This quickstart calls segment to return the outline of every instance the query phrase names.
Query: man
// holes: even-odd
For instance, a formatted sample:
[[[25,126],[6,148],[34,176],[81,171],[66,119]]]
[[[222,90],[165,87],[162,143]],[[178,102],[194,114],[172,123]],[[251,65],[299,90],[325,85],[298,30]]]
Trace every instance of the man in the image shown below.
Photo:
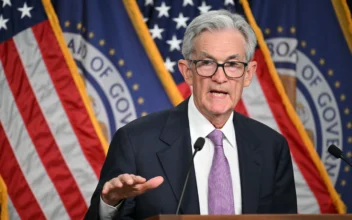
[[[193,151],[192,147],[198,137],[206,138],[205,145],[195,158],[181,208],[181,214],[231,214],[254,213],[297,213],[296,195],[289,147],[284,137],[268,127],[233,111],[241,96],[243,88],[249,86],[257,64],[252,59],[256,44],[256,39],[253,31],[247,22],[239,15],[221,10],[206,13],[195,18],[187,27],[183,41],[182,52],[185,59],[179,61],[178,66],[186,82],[192,89],[192,96],[175,108],[140,118],[118,130],[111,143],[108,154],[101,173],[101,178],[92,198],[90,207],[86,215],[86,219],[142,219],[160,214],[171,214],[175,213]]]

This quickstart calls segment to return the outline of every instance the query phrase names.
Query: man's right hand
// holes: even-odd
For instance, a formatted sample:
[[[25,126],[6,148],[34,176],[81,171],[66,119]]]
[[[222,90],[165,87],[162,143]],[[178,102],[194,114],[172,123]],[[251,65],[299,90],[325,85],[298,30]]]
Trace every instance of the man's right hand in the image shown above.
[[[163,177],[159,176],[153,178],[147,181],[145,178],[131,174],[122,174],[117,177],[112,179],[104,184],[102,192],[102,198],[105,203],[112,206],[115,206],[123,199],[135,197],[147,191],[158,187],[164,181]]]

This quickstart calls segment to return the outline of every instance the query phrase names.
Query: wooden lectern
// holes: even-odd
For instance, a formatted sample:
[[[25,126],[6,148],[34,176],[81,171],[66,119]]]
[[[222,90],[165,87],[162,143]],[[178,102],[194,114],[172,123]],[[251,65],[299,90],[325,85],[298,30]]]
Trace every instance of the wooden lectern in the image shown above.
[[[213,216],[209,215],[160,215],[148,218],[147,220],[321,220],[319,219],[326,220],[335,220],[344,219],[342,220],[352,219],[352,215],[346,214],[342,215],[334,214],[316,214],[312,215],[302,214],[296,214],[268,215],[252,215],[214,215]]]

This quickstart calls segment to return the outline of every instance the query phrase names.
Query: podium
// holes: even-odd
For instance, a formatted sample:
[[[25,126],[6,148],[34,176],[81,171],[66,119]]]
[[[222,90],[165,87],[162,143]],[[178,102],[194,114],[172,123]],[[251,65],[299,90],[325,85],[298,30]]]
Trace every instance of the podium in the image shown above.
[[[348,214],[339,215],[337,214],[313,214],[315,215],[307,214],[293,214],[263,215],[246,214],[242,215],[160,215],[147,218],[147,220],[321,220],[319,219],[326,220],[338,220],[342,219],[343,220],[352,219],[352,215]]]

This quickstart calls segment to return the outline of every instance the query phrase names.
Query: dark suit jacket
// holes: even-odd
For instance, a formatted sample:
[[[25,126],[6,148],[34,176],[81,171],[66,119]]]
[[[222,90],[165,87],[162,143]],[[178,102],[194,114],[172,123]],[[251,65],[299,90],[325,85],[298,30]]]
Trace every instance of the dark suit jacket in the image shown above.
[[[175,108],[143,117],[138,119],[119,129],[114,136],[109,149],[107,157],[102,169],[100,180],[91,200],[91,204],[86,215],[86,219],[99,219],[99,206],[101,190],[105,182],[124,173],[136,174],[149,179],[156,176],[164,176],[164,182],[157,188],[135,198],[126,200],[118,212],[117,219],[141,219],[160,214],[174,214],[176,209],[192,154],[192,150],[187,112],[188,101],[185,101]],[[233,124],[235,128],[238,153],[242,195],[242,213],[296,213],[297,209],[295,188],[291,158],[287,142],[283,136],[270,128],[256,121],[234,112]],[[191,172],[181,208],[181,214],[200,214],[194,168]]]

